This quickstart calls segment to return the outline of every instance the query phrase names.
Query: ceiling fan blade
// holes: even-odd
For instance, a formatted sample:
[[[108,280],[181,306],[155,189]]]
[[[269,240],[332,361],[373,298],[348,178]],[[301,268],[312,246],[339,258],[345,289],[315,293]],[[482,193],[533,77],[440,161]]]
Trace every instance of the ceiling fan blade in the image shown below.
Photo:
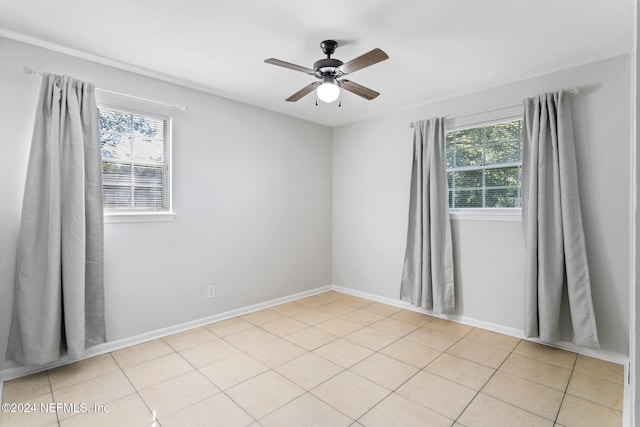
[[[370,100],[376,98],[379,94],[378,92],[348,80],[340,80],[340,87],[346,90],[364,98]]]
[[[307,74],[314,75],[315,71],[312,69],[301,66],[284,61],[273,58],[269,58],[263,62],[279,66],[297,71],[303,72]]]
[[[295,102],[299,100],[305,96],[313,91],[316,87],[320,85],[320,82],[314,82],[310,84],[301,89],[286,99],[286,101],[291,102]]]
[[[338,67],[337,70],[343,74],[348,74],[377,63],[385,60],[389,58],[387,54],[380,49],[376,48]]]

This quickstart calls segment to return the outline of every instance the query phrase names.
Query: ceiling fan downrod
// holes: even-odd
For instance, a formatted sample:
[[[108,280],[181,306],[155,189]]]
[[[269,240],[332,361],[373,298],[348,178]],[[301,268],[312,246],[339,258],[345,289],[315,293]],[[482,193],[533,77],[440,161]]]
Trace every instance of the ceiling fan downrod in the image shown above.
[[[339,44],[333,40],[326,40],[321,42],[320,46],[324,54],[327,55],[327,58],[318,60],[314,64],[315,76],[323,80],[325,76],[338,77],[342,74],[337,70],[343,63],[341,60],[330,58]]]

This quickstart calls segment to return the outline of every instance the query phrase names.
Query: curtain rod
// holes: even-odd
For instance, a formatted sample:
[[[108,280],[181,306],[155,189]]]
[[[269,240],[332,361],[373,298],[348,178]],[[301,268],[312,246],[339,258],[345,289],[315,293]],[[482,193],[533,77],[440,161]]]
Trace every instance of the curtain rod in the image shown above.
[[[516,107],[522,105],[522,102],[501,106],[493,108],[476,111],[455,115],[451,115],[445,116],[445,119],[453,119],[466,117],[474,115],[496,111]],[[564,90],[567,94],[571,95],[575,95],[579,94],[579,87],[575,87],[573,88]],[[413,123],[409,123],[409,128],[414,128]]]
[[[171,104],[160,101],[155,100],[141,97],[120,92],[102,88],[96,86],[95,89],[107,93],[109,93],[129,98],[147,102],[168,107],[186,112],[188,106],[179,104]],[[38,73],[30,67],[25,66],[23,69],[24,74],[28,75],[32,75],[42,77],[42,74]]]

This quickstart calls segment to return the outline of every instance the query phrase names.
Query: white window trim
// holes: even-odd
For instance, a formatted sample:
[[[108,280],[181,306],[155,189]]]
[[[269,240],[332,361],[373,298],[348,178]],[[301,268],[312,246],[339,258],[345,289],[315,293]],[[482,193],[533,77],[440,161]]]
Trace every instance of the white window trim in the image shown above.
[[[522,222],[522,208],[450,208],[449,211],[451,220],[456,221],[490,221],[513,222]]]
[[[446,133],[458,131],[471,128],[522,119],[523,117],[523,105],[511,105],[479,112],[449,117],[446,121]],[[522,207],[516,208],[449,208],[450,219],[456,221],[492,221],[515,222],[522,222]]]
[[[151,222],[169,222],[174,221],[177,214],[174,212],[159,212],[155,213],[149,212],[144,212],[136,213],[130,212],[122,213],[104,212],[104,223],[128,223]]]
[[[518,119],[522,119],[524,111],[523,105],[519,104],[502,107],[494,108],[484,111],[451,116],[446,119],[446,131],[456,131],[476,127],[483,125],[487,125]]]

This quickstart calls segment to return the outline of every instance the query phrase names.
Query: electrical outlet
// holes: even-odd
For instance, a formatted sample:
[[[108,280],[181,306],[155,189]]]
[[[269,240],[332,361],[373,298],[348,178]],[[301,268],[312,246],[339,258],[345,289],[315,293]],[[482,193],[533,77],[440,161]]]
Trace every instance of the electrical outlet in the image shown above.
[[[207,298],[211,298],[215,297],[215,285],[209,285],[207,288]]]

